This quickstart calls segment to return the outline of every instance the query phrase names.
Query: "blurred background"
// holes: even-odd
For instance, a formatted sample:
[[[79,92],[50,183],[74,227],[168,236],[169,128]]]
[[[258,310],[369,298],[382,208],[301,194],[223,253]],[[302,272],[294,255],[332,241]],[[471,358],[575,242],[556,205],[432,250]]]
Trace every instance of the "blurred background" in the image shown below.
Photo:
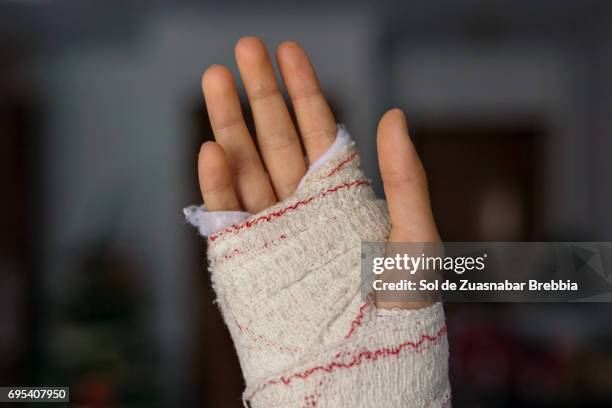
[[[366,169],[382,194],[375,153],[375,126],[383,111],[397,105],[406,111],[415,141],[429,174],[434,210],[443,239],[451,241],[612,241],[612,2],[590,0],[333,2],[312,0],[308,3],[223,1],[104,1],[0,0],[0,285],[0,385],[69,385],[75,406],[178,406],[241,407],[242,379],[231,341],[214,304],[205,266],[204,241],[183,220],[181,208],[200,201],[194,164],[200,143],[212,137],[199,87],[202,70],[215,62],[233,66],[233,45],[241,35],[259,35],[273,47],[286,38],[300,41],[309,52],[338,120],[346,124],[358,142]],[[612,406],[612,305],[603,304],[447,304],[454,407]]]

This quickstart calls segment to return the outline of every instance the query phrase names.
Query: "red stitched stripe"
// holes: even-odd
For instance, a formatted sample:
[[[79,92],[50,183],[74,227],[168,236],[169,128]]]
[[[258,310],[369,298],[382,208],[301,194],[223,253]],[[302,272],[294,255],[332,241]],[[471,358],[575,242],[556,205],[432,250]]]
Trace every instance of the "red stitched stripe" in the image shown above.
[[[350,162],[356,157],[357,157],[357,151],[353,151],[350,155],[341,162],[325,176],[329,177],[336,173],[343,168],[346,164]]]
[[[370,306],[373,299],[373,292],[371,292],[367,295],[365,303],[360,306],[359,312],[356,318],[352,321],[350,329],[345,336],[348,340],[352,335],[361,324],[365,315],[365,310]]]
[[[447,333],[447,328],[445,324],[434,336],[426,335],[422,335],[418,342],[413,342],[408,340],[392,348],[385,347],[372,351],[368,350],[364,350],[355,355],[350,361],[346,363],[339,361],[333,361],[329,364],[312,367],[302,372],[291,375],[287,377],[282,377],[268,381],[261,387],[263,388],[269,385],[280,384],[289,385],[294,379],[305,379],[309,377],[313,374],[320,371],[327,372],[331,372],[337,369],[347,369],[355,367],[367,360],[375,360],[389,356],[398,355],[401,351],[407,347],[411,347],[416,350],[426,341],[433,343],[437,342],[443,336]]]
[[[324,191],[318,195],[301,200],[291,205],[265,215],[263,215],[253,220],[248,220],[242,223],[233,225],[225,229],[218,233],[209,236],[209,241],[214,241],[222,235],[235,232],[245,228],[249,228],[263,222],[271,221],[272,219],[280,217],[293,210],[310,203],[317,198],[321,198],[345,188],[349,188],[362,185],[368,185],[371,183],[367,180],[359,179],[349,182],[343,183]]]

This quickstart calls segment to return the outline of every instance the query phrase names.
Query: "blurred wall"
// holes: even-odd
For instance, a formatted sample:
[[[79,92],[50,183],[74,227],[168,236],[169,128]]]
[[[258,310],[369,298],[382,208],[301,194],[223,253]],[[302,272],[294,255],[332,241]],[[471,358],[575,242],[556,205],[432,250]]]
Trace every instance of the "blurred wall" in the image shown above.
[[[374,138],[370,136],[375,116],[369,94],[375,82],[371,73],[374,21],[364,12],[330,12],[323,16],[308,10],[303,13],[260,14],[240,13],[230,15],[196,7],[152,11],[134,21],[138,26],[130,36],[113,45],[84,41],[42,56],[35,65],[49,121],[45,130],[44,165],[46,203],[44,207],[47,234],[44,238],[46,277],[58,298],[62,297],[62,273],[71,269],[69,252],[88,239],[111,232],[117,246],[138,252],[147,264],[156,301],[150,317],[157,329],[163,361],[162,382],[170,392],[182,393],[194,344],[193,325],[198,314],[193,296],[194,268],[190,263],[195,259],[186,240],[194,232],[182,222],[181,208],[189,204],[189,193],[197,181],[195,171],[186,174],[185,166],[198,152],[186,150],[191,143],[187,120],[194,101],[201,99],[200,77],[205,68],[214,63],[230,65],[234,71],[233,44],[245,33],[262,36],[272,48],[287,37],[298,40],[309,50],[325,89],[333,90],[332,98],[347,113],[346,122],[361,141],[362,150],[374,151]],[[369,167],[375,164],[375,154],[367,154]]]
[[[180,208],[190,203],[196,173],[185,166],[194,159],[188,117],[200,95],[200,77],[205,67],[218,62],[233,68],[233,45],[241,35],[261,35],[271,47],[286,39],[299,40],[310,53],[323,87],[357,140],[368,172],[374,179],[377,192],[383,192],[377,174],[374,131],[378,117],[387,107],[404,106],[411,124],[443,122],[451,126],[469,118],[503,123],[518,117],[536,121],[546,132],[538,187],[544,196],[542,240],[611,240],[612,225],[612,134],[612,49],[611,6],[606,1],[567,1],[555,2],[422,1],[373,3],[347,2],[330,7],[325,1],[293,6],[276,1],[265,6],[231,1],[220,5],[210,2],[126,2],[114,8],[103,2],[77,2],[3,5],[0,29],[3,39],[22,48],[43,107],[41,173],[44,202],[37,207],[42,214],[42,273],[50,298],[62,298],[64,276],[75,267],[74,252],[82,243],[109,234],[117,248],[127,248],[145,263],[154,302],[148,318],[155,328],[162,361],[161,374],[169,402],[189,386],[187,365],[195,347],[193,332],[198,313],[193,285],[196,256],[187,245],[194,232],[183,224]]]

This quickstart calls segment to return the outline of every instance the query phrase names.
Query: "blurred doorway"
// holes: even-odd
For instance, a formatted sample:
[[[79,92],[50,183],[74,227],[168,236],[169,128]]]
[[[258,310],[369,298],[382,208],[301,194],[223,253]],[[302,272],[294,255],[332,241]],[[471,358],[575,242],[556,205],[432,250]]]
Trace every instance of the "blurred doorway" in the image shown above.
[[[508,124],[468,121],[441,124],[425,122],[418,126],[414,133],[417,137],[417,147],[427,170],[433,209],[442,237],[445,241],[526,241],[538,239],[543,228],[538,224],[540,165],[539,145],[544,136],[542,129],[533,122],[512,120]]]

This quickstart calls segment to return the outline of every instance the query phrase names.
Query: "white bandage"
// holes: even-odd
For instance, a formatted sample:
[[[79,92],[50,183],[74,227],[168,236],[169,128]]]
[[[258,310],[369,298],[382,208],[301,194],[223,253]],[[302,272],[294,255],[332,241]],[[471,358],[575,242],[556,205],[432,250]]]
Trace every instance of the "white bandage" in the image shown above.
[[[376,199],[369,181],[358,167],[359,158],[352,143],[345,143],[309,172],[294,195],[264,211],[209,235],[208,248],[211,275],[220,308],[234,340],[247,386],[243,396],[255,407],[438,407],[450,404],[450,389],[448,381],[448,350],[443,310],[440,304],[417,310],[382,310],[376,308],[370,298],[363,300],[360,295],[360,246],[362,241],[386,241],[390,226],[385,202]]]

